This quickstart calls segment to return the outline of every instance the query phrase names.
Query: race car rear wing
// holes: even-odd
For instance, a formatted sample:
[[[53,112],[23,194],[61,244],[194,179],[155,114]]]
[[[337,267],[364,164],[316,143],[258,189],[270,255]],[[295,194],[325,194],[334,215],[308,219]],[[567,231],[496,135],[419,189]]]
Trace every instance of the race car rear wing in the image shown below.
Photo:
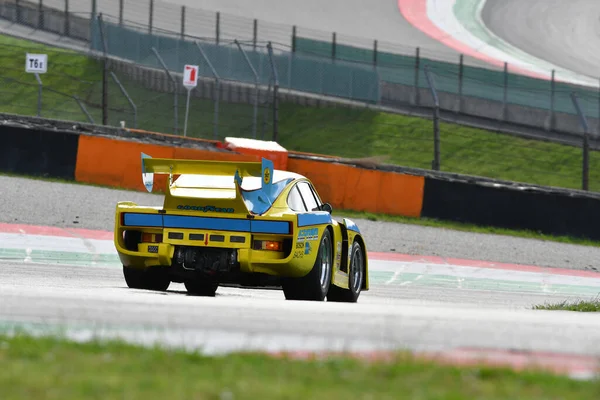
[[[148,192],[152,192],[154,184],[154,174],[169,174],[169,185],[172,184],[173,175],[193,174],[219,176],[231,176],[239,193],[244,177],[261,177],[261,186],[260,190],[269,198],[273,187],[272,180],[274,169],[273,161],[263,158],[261,162],[241,162],[202,160],[169,159],[153,158],[145,153],[141,153],[142,171],[142,180]]]

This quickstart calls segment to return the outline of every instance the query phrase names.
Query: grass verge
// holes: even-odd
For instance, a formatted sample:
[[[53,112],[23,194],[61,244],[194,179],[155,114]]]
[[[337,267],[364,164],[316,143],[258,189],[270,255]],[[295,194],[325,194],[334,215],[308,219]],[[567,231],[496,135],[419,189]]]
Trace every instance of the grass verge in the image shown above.
[[[303,107],[289,103],[282,103],[279,110],[279,143],[288,149],[353,158],[383,156],[392,164],[430,169],[433,156],[432,122],[427,119],[384,113],[363,109]],[[527,140],[511,136],[453,124],[441,123],[441,170],[445,171],[566,188],[581,188],[581,149],[539,141]],[[26,51],[47,53],[49,57],[49,72],[42,76],[44,84],[42,116],[82,121],[87,120],[76,102],[65,94],[77,95],[84,101],[96,122],[101,121],[101,63],[82,55],[0,35],[0,57],[3,67],[0,77],[5,83],[0,89],[0,111],[29,115],[36,113],[38,87],[33,76],[23,71],[23,59]],[[139,127],[144,129],[170,133],[173,127],[173,94],[153,91],[121,74],[119,78],[137,106]],[[221,102],[218,126],[218,138],[229,136],[249,137],[252,131],[253,106]],[[213,138],[213,102],[193,98],[191,108],[188,136]],[[126,120],[129,126],[134,126],[130,106],[116,84],[109,80],[109,125],[118,125],[120,120]],[[600,156],[594,150],[590,155],[590,190],[600,190]],[[265,139],[271,139],[272,115],[265,114],[266,108],[260,110],[259,132],[262,132],[262,123],[267,122]],[[185,96],[179,100],[179,127],[183,126]],[[49,89],[60,90],[61,95]]]
[[[566,300],[558,303],[552,303],[534,306],[534,309],[539,310],[562,310],[566,311],[587,312],[600,312],[600,297],[592,300],[582,300],[570,301]]]
[[[43,399],[171,399],[330,399],[334,398],[419,399],[529,399],[550,398],[571,399],[598,398],[600,393],[599,381],[575,381],[568,378],[537,371],[518,372],[496,367],[463,367],[446,366],[418,360],[408,355],[400,354],[390,362],[367,362],[341,357],[324,360],[294,360],[255,354],[237,354],[215,357],[186,352],[153,348],[148,349],[118,342],[102,342],[76,343],[54,338],[34,338],[20,335],[13,337],[0,336],[0,361],[5,367],[0,369],[0,392],[5,400],[30,398]]]

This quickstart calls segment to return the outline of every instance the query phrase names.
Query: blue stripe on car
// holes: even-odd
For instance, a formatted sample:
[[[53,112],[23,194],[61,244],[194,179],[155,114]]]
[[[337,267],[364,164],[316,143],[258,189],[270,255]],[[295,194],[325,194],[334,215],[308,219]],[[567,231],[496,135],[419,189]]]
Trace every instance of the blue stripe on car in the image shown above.
[[[177,228],[186,229],[201,229],[230,231],[247,232],[269,234],[289,234],[290,230],[289,223],[282,221],[268,221],[226,218],[216,218],[173,215],[164,215],[137,213],[124,213],[124,225],[129,226],[152,227]]]
[[[251,223],[251,231],[254,233],[271,233],[286,234],[290,233],[290,227],[288,222],[278,221],[267,221],[253,220]]]
[[[303,226],[316,225],[327,224],[332,222],[331,215],[326,212],[312,212],[314,213],[300,214],[297,215],[298,219],[298,226]]]
[[[162,215],[154,214],[128,213],[124,213],[124,225],[129,226],[152,227],[162,227],[163,223],[162,219]]]
[[[165,215],[164,218],[164,228],[197,229],[223,230],[228,231],[243,231],[247,232],[250,231],[250,220],[214,218],[187,216]]]

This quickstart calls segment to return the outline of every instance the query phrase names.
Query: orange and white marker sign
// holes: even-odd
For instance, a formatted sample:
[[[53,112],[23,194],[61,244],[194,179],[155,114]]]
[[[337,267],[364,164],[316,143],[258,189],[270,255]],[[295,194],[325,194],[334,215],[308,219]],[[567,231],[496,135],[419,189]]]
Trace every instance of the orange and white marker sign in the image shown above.
[[[193,88],[197,86],[198,75],[198,71],[199,67],[196,65],[185,65],[184,67],[183,80],[183,85],[187,88]]]

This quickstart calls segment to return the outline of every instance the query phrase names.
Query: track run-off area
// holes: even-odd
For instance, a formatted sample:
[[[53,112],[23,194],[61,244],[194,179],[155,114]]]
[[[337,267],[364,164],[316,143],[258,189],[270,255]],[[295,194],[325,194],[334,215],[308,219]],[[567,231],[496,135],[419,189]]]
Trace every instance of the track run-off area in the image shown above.
[[[362,293],[357,304],[285,301],[282,291],[220,287],[215,298],[189,296],[183,285],[172,283],[167,293],[127,289],[112,240],[113,196],[123,199],[142,198],[152,203],[161,200],[159,196],[72,184],[56,183],[1,176],[3,185],[18,188],[2,196],[7,209],[0,226],[0,331],[8,333],[18,330],[36,334],[59,334],[77,340],[93,338],[119,338],[142,344],[159,344],[195,349],[208,353],[254,350],[273,352],[356,352],[372,356],[382,351],[406,350],[459,362],[486,361],[517,366],[540,364],[575,377],[589,378],[595,374],[600,336],[600,316],[590,313],[532,310],[533,305],[577,299],[593,299],[600,291],[600,274],[590,269],[575,269],[460,259],[443,256],[404,254],[382,250],[377,244],[378,237],[387,235],[390,229],[369,230],[367,246],[372,243],[369,255],[371,291]],[[448,240],[453,232],[431,228],[438,241]],[[30,207],[32,213],[21,218],[10,209]],[[48,204],[47,211],[40,210],[38,203]],[[569,245],[584,252],[586,247]],[[474,234],[472,248],[478,245]]]

